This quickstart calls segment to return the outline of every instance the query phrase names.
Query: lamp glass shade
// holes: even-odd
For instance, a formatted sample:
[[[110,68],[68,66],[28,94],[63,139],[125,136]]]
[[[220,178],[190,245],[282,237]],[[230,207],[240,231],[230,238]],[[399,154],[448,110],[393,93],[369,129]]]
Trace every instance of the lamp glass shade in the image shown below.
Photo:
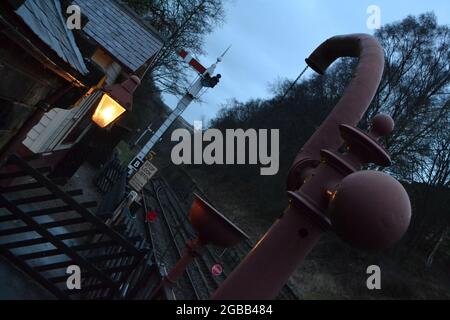
[[[127,110],[123,107],[116,101],[108,95],[109,94],[104,93],[92,117],[92,119],[96,124],[102,128],[104,128],[116,120],[121,115]]]

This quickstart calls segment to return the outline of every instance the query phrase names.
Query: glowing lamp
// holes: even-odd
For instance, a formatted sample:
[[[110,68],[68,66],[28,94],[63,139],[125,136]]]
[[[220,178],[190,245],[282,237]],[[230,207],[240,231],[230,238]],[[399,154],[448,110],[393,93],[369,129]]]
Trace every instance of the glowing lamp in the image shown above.
[[[92,117],[92,119],[96,124],[102,128],[104,128],[111,124],[127,111],[132,111],[133,94],[135,90],[140,83],[140,78],[134,75],[122,83],[107,86],[103,89],[104,93],[101,98]]]
[[[120,117],[126,110],[116,101],[107,94],[105,93],[101,99],[92,117],[92,119],[96,124],[102,128],[106,127]]]

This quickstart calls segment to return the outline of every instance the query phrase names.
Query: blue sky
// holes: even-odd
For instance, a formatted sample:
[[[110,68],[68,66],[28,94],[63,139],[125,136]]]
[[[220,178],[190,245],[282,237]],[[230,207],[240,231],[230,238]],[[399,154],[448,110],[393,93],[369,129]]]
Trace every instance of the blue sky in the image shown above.
[[[450,24],[450,0],[374,0],[370,1],[360,0],[317,0],[227,0],[225,7],[227,16],[225,23],[206,38],[204,50],[207,54],[198,58],[206,66],[212,64],[228,45],[232,43],[232,47],[216,70],[222,77],[220,84],[202,96],[203,103],[193,102],[182,116],[192,124],[195,119],[207,121],[214,117],[223,104],[233,98],[243,102],[253,98],[264,98],[270,96],[269,84],[280,78],[295,79],[305,65],[304,60],[321,42],[334,35],[352,33],[374,33],[367,28],[366,22],[369,16],[366,9],[371,5],[377,5],[380,9],[382,24],[398,21],[410,14],[415,15],[429,11],[434,11],[440,24]],[[179,97],[165,95],[164,100],[171,108],[175,107]]]

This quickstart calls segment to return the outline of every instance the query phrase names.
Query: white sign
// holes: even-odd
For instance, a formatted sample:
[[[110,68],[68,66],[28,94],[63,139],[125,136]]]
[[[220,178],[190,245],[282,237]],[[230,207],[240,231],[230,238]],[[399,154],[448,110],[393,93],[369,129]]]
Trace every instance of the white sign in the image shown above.
[[[132,168],[136,170],[139,169],[143,162],[140,159],[136,158],[134,159],[133,160],[130,165],[131,165]]]
[[[130,179],[129,184],[135,191],[141,191],[143,188],[152,177],[157,171],[157,169],[151,162],[147,160],[139,169],[134,176]]]

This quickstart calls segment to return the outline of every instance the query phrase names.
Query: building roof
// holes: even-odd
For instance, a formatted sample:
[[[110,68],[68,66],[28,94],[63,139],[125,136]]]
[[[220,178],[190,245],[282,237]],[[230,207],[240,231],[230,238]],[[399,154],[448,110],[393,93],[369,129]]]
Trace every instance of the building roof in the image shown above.
[[[113,0],[74,0],[73,3],[79,6],[82,13],[89,19],[83,30],[84,32],[93,39],[114,58],[123,65],[132,71],[136,71],[161,49],[163,42],[158,34],[125,7]]]
[[[61,4],[59,0],[26,0],[16,11],[16,13],[34,33],[65,61],[84,76],[89,72],[84,62],[83,57],[76,43],[72,32],[67,28],[65,19],[62,13]]]

